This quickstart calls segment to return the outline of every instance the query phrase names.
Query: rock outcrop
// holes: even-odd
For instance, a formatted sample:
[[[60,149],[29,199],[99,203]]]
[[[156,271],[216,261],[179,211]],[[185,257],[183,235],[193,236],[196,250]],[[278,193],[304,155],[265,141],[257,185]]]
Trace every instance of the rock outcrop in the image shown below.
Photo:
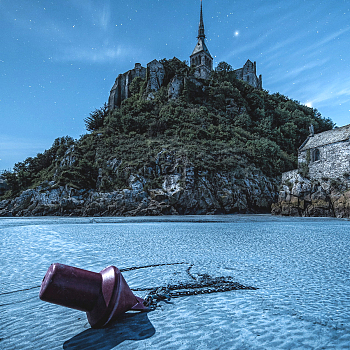
[[[122,101],[129,97],[130,97],[130,86],[134,78],[139,77],[143,79],[146,79],[147,70],[144,66],[143,68],[140,63],[136,63],[134,69],[128,71],[128,72],[118,75],[112,88],[110,92],[108,103],[109,109],[113,109],[119,107]]]
[[[279,193],[278,202],[272,205],[272,213],[277,215],[315,217],[327,217],[350,218],[350,184],[344,179],[336,179],[312,180],[302,177],[296,170],[284,174],[284,175]]]
[[[184,77],[176,75],[175,75],[173,79],[170,81],[168,91],[168,98],[171,99],[177,99],[180,95],[183,89],[184,85]]]
[[[210,174],[206,172],[198,172],[190,163],[185,164],[175,156],[160,154],[158,158],[167,157],[161,161],[156,161],[153,169],[145,170],[158,173],[159,186],[153,189],[149,180],[144,176],[135,173],[130,175],[128,188],[108,192],[96,190],[78,190],[68,186],[58,186],[54,181],[48,182],[38,187],[24,191],[21,195],[13,199],[0,201],[0,216],[37,216],[41,215],[68,216],[128,216],[208,214],[250,213],[269,212],[271,204],[277,200],[277,181],[266,177],[260,171],[247,171],[238,175],[233,172]],[[112,159],[108,164],[117,171],[119,162]],[[101,170],[99,177],[103,176]]]
[[[165,75],[165,69],[163,65],[163,64],[156,60],[154,60],[147,64],[148,75],[147,88],[146,90],[148,94],[149,93],[150,93],[158,91],[163,84],[163,82]]]

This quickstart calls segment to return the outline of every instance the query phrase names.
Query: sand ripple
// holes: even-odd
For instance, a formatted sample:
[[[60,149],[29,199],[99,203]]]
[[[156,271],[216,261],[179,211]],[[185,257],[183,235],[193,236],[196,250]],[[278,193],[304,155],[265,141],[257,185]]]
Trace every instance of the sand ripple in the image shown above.
[[[91,222],[87,219],[0,219],[1,254],[0,317],[0,349],[211,349],[350,349],[350,258],[350,221],[318,219],[274,218],[267,216],[233,216],[198,222],[167,222],[163,220],[156,222],[145,220]],[[258,290],[236,290],[223,293],[198,295],[173,299],[168,302],[161,302],[155,311],[141,314],[130,313],[104,330],[91,330],[84,313],[40,301],[38,297],[39,288],[28,289],[39,285],[49,265],[54,261],[98,272],[109,264],[124,268],[144,265],[183,262],[187,264],[159,266],[122,273],[132,288],[149,288],[192,281],[187,269],[192,264],[191,273],[195,276],[207,274],[213,277],[229,277],[242,285],[258,287]],[[146,290],[134,292],[142,297],[148,294]]]

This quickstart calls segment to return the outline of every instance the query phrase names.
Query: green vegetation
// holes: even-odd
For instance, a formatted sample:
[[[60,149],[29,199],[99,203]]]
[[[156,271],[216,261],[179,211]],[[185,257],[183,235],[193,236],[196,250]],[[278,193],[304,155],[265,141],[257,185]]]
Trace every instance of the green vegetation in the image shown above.
[[[20,192],[28,188],[34,187],[49,179],[53,178],[56,171],[59,167],[60,163],[66,152],[75,142],[71,137],[67,136],[65,137],[57,138],[54,142],[51,148],[43,153],[39,153],[35,158],[29,157],[24,161],[15,164],[13,171],[14,172],[6,171],[1,176],[6,180],[9,190],[4,195],[2,199],[10,198],[16,195]]]
[[[192,70],[176,58],[162,61],[166,69],[165,85],[151,98],[147,98],[146,81],[136,77],[130,86],[131,97],[123,101],[121,107],[109,112],[106,105],[99,110],[93,111],[85,121],[87,130],[92,132],[75,141],[69,137],[56,139],[52,147],[43,153],[16,164],[13,171],[4,174],[10,189],[4,197],[13,197],[23,190],[40,184],[45,181],[55,181],[56,185],[69,185],[77,188],[109,190],[128,187],[128,179],[131,174],[139,174],[148,179],[147,188],[154,186],[159,187],[159,173],[157,169],[156,159],[166,165],[171,157],[193,164],[196,172],[205,171],[210,175],[219,172],[234,172],[237,179],[244,174],[243,169],[260,169],[267,177],[275,177],[288,170],[296,168],[297,162],[297,149],[307,137],[310,124],[314,125],[316,131],[320,132],[333,128],[332,120],[323,118],[316,109],[309,108],[278,93],[270,94],[264,90],[259,90],[236,78],[231,66],[224,62],[220,63],[212,75],[211,79],[200,84],[195,79],[191,78]],[[168,100],[168,84],[175,75],[185,78],[184,88],[178,99]],[[162,155],[160,160],[156,157],[161,151]]]
[[[91,131],[96,130],[102,127],[103,127],[104,122],[105,118],[108,114],[108,105],[105,103],[103,107],[94,111],[90,113],[89,117],[85,118],[84,120],[86,127],[87,131]]]

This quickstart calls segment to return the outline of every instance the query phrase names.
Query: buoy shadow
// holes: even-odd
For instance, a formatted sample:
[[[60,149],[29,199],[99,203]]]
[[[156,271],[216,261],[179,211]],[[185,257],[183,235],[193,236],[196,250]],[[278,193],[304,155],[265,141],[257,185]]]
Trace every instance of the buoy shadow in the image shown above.
[[[90,349],[109,350],[120,344],[126,340],[132,340],[137,341],[149,338],[155,334],[155,329],[149,319],[147,312],[141,312],[139,313],[127,313],[105,328],[99,329],[93,329],[91,328],[75,336],[67,341],[63,345],[63,349],[72,350],[86,350]]]

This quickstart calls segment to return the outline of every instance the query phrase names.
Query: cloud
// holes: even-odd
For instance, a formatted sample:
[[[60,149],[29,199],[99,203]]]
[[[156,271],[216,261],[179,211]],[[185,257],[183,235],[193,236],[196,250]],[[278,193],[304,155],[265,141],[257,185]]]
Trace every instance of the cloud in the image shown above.
[[[308,35],[308,31],[298,31],[297,35],[294,33],[287,37],[281,35],[281,28],[285,27],[287,23],[299,17],[299,9],[288,8],[285,15],[281,16],[280,13],[282,8],[286,6],[283,2],[279,2],[278,5],[273,5],[269,6],[265,3],[261,5],[261,10],[254,11],[255,20],[256,24],[254,24],[255,29],[250,36],[244,38],[245,44],[236,47],[222,59],[227,60],[235,55],[239,55],[251,51],[258,53],[261,53],[261,58],[266,57],[266,66],[276,65],[276,60],[285,60],[285,54],[286,50],[293,50],[294,43],[302,42]],[[256,36],[257,31],[261,33],[259,36]],[[261,17],[261,13],[265,13],[263,17]],[[270,18],[274,18],[273,22]],[[260,64],[262,61],[260,58]]]
[[[291,70],[287,72],[282,74],[278,69],[277,73],[276,70],[273,75],[270,75],[269,83],[274,84],[278,82],[287,80],[290,81],[294,78],[295,79],[303,73],[308,72],[308,80],[310,79],[309,76],[310,71],[314,68],[323,66],[324,65],[330,60],[326,58],[322,59],[324,60],[317,60],[310,62],[307,63],[302,66],[294,66]]]
[[[101,2],[97,1],[87,0],[71,0],[69,1],[78,11],[78,12],[92,24],[98,26],[105,31],[107,31],[109,27],[111,18],[111,12],[110,1],[105,1],[102,7]]]
[[[271,46],[266,50],[264,50],[264,55],[267,55],[270,65],[275,65],[275,62],[278,58],[286,56],[287,49],[291,51],[288,55],[289,61],[293,61],[295,58],[299,60],[299,58],[304,56],[307,60],[313,59],[320,56],[319,50],[330,46],[327,46],[331,41],[341,36],[349,31],[350,27],[340,30],[338,30],[315,42],[311,45],[306,45],[297,51],[293,50],[293,46],[292,44],[296,42],[299,43],[303,41],[309,35],[307,31],[301,32],[298,36],[294,35],[283,41]],[[268,67],[269,63],[265,66]],[[325,63],[323,59],[322,62]],[[319,64],[314,65],[318,66]]]
[[[105,4],[104,8],[102,10],[98,16],[99,16],[99,23],[102,28],[106,31],[108,28],[110,23],[111,13],[110,6],[109,4]]]
[[[338,38],[346,33],[350,30],[350,27],[344,29],[338,30],[317,41],[310,45],[306,45],[299,50],[294,52],[289,55],[289,60],[293,60],[303,56],[308,59],[312,59],[315,57],[324,57],[325,54],[330,55],[332,54],[331,46],[330,45],[333,40]],[[327,52],[322,53],[325,49],[327,47]]]
[[[341,36],[346,33],[350,30],[350,27],[347,28],[339,30],[330,34],[320,41],[316,42],[315,44],[308,47],[305,51],[312,51],[324,46],[331,41]]]
[[[349,104],[350,98],[350,81],[339,82],[336,77],[332,81],[326,82],[324,80],[314,79],[299,79],[294,85],[286,84],[282,85],[280,90],[282,93],[287,95],[292,92],[294,98],[298,99],[303,103],[310,103],[314,107],[318,109],[326,108],[328,109],[335,110],[338,106],[343,104],[345,105]]]
[[[117,59],[121,59],[137,55],[140,52],[131,48],[126,47],[122,45],[118,45],[117,47],[102,47],[98,48],[84,47],[75,47],[73,46],[65,48],[63,54],[56,57],[56,60],[63,61],[74,61],[92,63],[106,63],[114,61]]]
[[[266,36],[262,36],[258,38],[253,41],[249,41],[249,44],[247,44],[238,48],[236,47],[231,51],[225,55],[222,59],[224,61],[229,61],[231,57],[237,56],[240,54],[255,48],[259,45],[263,44],[267,39],[267,34]]]
[[[20,35],[24,35],[28,37],[28,42],[36,46],[37,50],[42,53],[44,60],[48,57],[57,62],[107,63],[117,59],[125,59],[131,56],[140,54],[141,49],[132,47],[127,43],[122,35],[116,37],[116,28],[111,21],[111,2],[107,0],[102,3],[91,0],[69,0],[67,6],[67,13],[63,16],[54,16],[53,8],[48,5],[46,11],[38,4],[33,4],[16,12],[14,7],[9,6],[5,12],[7,21],[12,32],[17,31]],[[13,20],[15,15],[16,21]],[[89,35],[85,35],[88,31]]]
[[[264,50],[264,54],[268,59],[268,61],[272,64],[270,65],[275,65],[275,62],[274,62],[277,58],[281,57],[285,58],[285,53],[287,48],[288,49],[293,50],[294,46],[291,44],[302,42],[305,37],[307,36],[307,32],[302,32],[298,35],[295,35],[295,34],[289,37],[289,38],[271,45]]]
[[[350,93],[349,82],[347,82],[346,86],[339,86],[339,81],[336,81],[327,86],[322,86],[320,90],[316,90],[321,92],[315,94],[309,99],[313,104],[317,104],[321,105],[330,100],[337,101],[338,104],[350,102]]]
[[[32,139],[21,138],[0,134],[0,154],[8,153],[9,151],[11,152],[15,152],[24,150],[28,150],[32,151],[34,150],[38,150],[42,152],[47,145],[43,142],[41,141],[37,141],[33,143]]]

